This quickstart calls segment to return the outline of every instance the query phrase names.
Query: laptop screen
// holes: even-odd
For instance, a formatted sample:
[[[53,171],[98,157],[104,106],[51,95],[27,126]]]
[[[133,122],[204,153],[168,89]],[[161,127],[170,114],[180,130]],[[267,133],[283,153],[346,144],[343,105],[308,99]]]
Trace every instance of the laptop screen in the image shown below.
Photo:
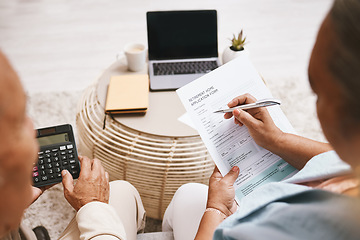
[[[147,21],[148,41],[149,59],[153,60],[178,59],[197,58],[218,57],[217,26],[217,15],[216,10],[201,10],[199,11],[169,11],[147,12]]]

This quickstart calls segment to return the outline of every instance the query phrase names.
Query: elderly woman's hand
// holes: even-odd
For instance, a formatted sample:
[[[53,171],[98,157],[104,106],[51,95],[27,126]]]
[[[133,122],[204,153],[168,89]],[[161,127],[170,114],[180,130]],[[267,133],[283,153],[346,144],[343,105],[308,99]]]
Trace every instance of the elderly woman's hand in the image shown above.
[[[98,159],[91,160],[86,157],[79,157],[81,165],[81,170],[80,175],[74,187],[72,175],[66,170],[62,171],[63,178],[64,192],[65,197],[72,207],[77,211],[83,206],[90,202],[97,201],[107,203],[109,202],[109,176],[107,172],[106,172]]]
[[[215,167],[214,171],[209,180],[209,190],[208,195],[207,208],[213,208],[218,210],[225,214],[227,217],[236,211],[237,207],[235,200],[235,190],[233,185],[239,174],[239,168],[234,166],[223,178],[217,167]]]
[[[223,116],[226,120],[234,116],[234,122],[240,126],[245,125],[248,129],[250,134],[256,142],[259,145],[267,149],[269,149],[272,145],[276,144],[283,135],[283,133],[274,123],[269,113],[266,108],[262,107],[244,111],[239,109],[235,110],[231,113],[227,113]],[[244,94],[237,97],[228,103],[229,108],[240,105],[252,103],[256,102],[256,99],[252,95],[248,94]]]

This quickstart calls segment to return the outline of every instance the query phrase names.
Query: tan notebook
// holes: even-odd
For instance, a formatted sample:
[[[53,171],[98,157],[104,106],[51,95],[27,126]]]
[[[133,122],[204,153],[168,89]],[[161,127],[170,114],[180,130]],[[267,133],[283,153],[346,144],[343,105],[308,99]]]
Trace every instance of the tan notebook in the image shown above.
[[[112,76],[109,83],[107,97],[106,102],[105,113],[110,114],[135,113],[146,113],[148,106],[149,84],[149,80],[148,75],[145,74],[141,75],[126,75]]]

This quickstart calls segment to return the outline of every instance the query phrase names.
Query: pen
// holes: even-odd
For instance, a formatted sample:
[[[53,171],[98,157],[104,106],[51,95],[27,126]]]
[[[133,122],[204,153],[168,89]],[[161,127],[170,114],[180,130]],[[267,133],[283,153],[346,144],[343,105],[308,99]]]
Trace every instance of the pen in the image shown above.
[[[280,105],[281,103],[281,101],[276,99],[264,99],[257,101],[258,102],[242,105],[241,105],[231,108],[218,110],[213,113],[222,113],[231,112],[236,109],[240,109],[244,110],[256,108],[260,107],[264,107],[276,105]]]

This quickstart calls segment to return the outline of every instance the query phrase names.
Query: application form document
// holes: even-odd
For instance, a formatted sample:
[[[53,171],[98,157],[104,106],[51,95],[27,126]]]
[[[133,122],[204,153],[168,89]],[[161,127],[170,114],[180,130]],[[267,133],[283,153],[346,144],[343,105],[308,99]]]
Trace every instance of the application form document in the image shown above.
[[[235,183],[236,197],[238,200],[252,192],[257,187],[269,182],[280,181],[285,179],[295,174],[297,170],[278,156],[263,148],[257,145],[249,133],[245,126],[239,126],[235,124],[233,118],[229,119],[224,119],[224,114],[220,113],[214,113],[216,110],[228,108],[227,103],[237,96],[247,93],[249,93],[257,99],[272,98],[271,94],[249,59],[245,56],[241,56],[188,84],[176,91],[192,121],[199,133],[210,154],[222,175],[226,175],[233,166],[238,166],[241,171]],[[276,125],[284,132],[295,132],[290,123],[281,110],[279,106],[272,106],[267,108]]]

